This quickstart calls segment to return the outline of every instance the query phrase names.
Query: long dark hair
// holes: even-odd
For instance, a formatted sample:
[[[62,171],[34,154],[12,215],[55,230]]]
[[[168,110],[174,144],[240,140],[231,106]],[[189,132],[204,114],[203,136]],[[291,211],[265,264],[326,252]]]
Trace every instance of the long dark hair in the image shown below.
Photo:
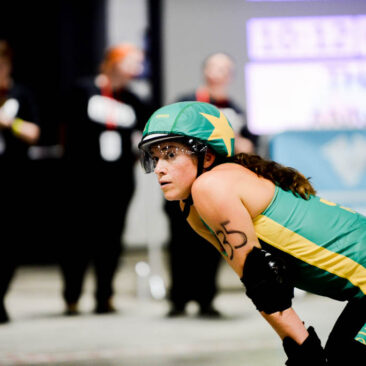
[[[297,195],[306,200],[311,196],[317,193],[307,178],[295,169],[290,167],[286,167],[280,164],[270,160],[266,160],[257,155],[253,154],[240,153],[226,160],[228,162],[233,162],[242,165],[255,173],[259,176],[266,178],[286,191],[290,191],[295,195]]]

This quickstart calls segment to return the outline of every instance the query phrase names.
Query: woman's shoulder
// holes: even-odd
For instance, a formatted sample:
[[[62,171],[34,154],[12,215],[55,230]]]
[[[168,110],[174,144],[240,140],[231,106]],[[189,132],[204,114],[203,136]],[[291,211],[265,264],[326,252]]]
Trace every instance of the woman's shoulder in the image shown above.
[[[247,169],[237,164],[233,163],[225,163],[217,166],[210,170],[205,172],[198,177],[195,181],[192,186],[192,194],[194,195],[198,193],[201,194],[205,192],[213,194],[216,194],[222,191],[227,193],[234,192],[234,187],[239,180],[244,179],[246,175],[251,174]]]
[[[257,175],[248,169],[238,164],[232,163],[226,163],[218,166],[198,177],[192,186],[192,197],[195,204],[199,204],[203,202],[215,203],[220,206],[224,207],[229,202],[235,202],[239,200],[245,205],[253,217],[264,210],[268,205],[272,198],[275,190],[275,185],[270,181]]]
[[[232,162],[228,162],[216,166],[210,170],[205,172],[199,177],[198,176],[197,181],[200,180],[204,181],[205,180],[218,179],[228,183],[232,181],[232,179],[245,178],[254,174],[256,176],[252,171],[245,167],[237,163]]]

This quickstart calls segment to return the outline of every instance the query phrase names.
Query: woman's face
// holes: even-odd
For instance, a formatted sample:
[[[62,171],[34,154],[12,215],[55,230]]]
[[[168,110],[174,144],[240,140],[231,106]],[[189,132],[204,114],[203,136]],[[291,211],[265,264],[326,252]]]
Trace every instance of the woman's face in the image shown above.
[[[224,54],[215,54],[209,58],[206,62],[204,69],[204,73],[207,83],[211,85],[226,85],[230,83],[232,78],[233,70],[234,65],[230,58]]]
[[[138,50],[132,51],[127,55],[120,62],[116,63],[114,68],[115,74],[119,76],[122,80],[131,80],[137,77],[141,74],[143,70],[143,66],[144,56],[142,52]]]
[[[176,142],[164,142],[151,148],[151,156],[154,162],[155,167],[154,172],[158,179],[158,181],[166,199],[170,201],[177,200],[182,200],[188,198],[190,194],[192,185],[197,176],[197,157],[183,144]]]

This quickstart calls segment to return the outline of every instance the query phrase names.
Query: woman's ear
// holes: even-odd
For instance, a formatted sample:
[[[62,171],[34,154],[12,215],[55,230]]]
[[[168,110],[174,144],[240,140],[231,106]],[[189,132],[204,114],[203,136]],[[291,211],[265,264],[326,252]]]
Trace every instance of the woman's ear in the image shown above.
[[[213,163],[214,162],[216,157],[215,154],[208,150],[205,155],[203,167],[206,169],[210,167]]]

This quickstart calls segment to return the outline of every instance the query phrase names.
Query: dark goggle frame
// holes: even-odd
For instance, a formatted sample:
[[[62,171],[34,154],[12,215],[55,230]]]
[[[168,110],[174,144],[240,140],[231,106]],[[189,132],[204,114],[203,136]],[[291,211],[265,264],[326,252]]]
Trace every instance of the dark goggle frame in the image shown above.
[[[169,141],[175,141],[183,144],[187,147],[177,147],[175,151],[180,152],[193,154],[198,156],[202,154],[205,154],[208,148],[207,144],[197,139],[184,136],[167,136],[166,138],[162,138],[154,140],[145,144],[141,143],[140,148],[142,152],[140,158],[140,160],[142,167],[146,173],[150,173],[154,171],[157,163],[156,159],[152,156],[151,151],[152,147],[159,147],[161,143]],[[169,149],[162,148],[160,152],[163,155],[172,151],[170,146]]]

